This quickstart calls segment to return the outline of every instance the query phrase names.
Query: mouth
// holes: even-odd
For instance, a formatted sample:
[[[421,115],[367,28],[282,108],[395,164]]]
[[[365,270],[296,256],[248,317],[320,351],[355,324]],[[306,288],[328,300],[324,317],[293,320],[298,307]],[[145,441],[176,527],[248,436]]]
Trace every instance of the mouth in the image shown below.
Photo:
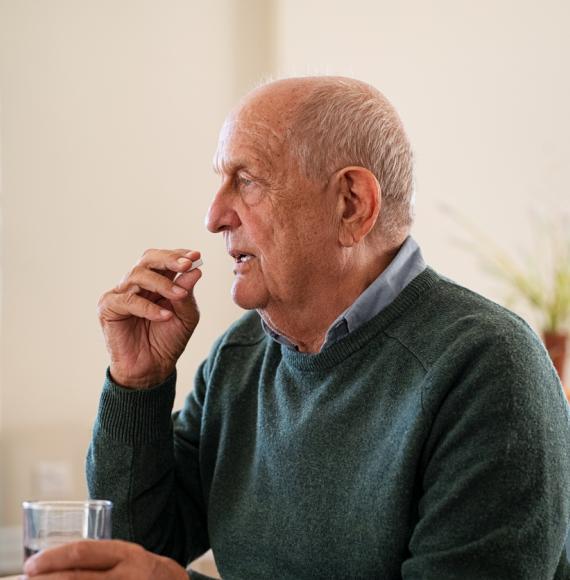
[[[246,263],[255,257],[254,255],[247,253],[239,251],[230,251],[230,254],[234,260],[236,264],[241,264]]]

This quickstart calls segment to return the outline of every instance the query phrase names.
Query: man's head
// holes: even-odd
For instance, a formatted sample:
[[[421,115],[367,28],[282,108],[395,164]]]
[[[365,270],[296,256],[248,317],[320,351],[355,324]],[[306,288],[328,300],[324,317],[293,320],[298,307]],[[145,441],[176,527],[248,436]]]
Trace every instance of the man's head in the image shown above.
[[[289,147],[292,154],[298,161],[301,171],[310,178],[322,182],[335,171],[347,166],[359,166],[370,170],[378,180],[381,189],[382,209],[375,230],[389,244],[400,244],[409,231],[413,220],[414,187],[412,150],[399,116],[391,104],[379,90],[363,82],[354,79],[339,77],[306,78],[311,88],[299,104],[290,129]]]
[[[342,280],[344,276],[366,271],[366,263],[400,246],[411,226],[413,186],[411,149],[398,116],[387,100],[375,89],[360,81],[336,77],[315,77],[283,80],[262,86],[248,95],[227,119],[222,130],[214,166],[222,177],[222,184],[210,208],[207,222],[211,231],[224,233],[228,249],[236,260],[236,279],[233,289],[234,300],[244,308],[300,307]]]

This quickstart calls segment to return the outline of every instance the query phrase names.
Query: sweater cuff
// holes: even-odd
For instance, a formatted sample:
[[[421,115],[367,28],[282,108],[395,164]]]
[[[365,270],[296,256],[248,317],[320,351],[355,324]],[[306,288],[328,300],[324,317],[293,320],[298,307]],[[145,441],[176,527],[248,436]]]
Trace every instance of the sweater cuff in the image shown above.
[[[100,401],[98,414],[94,430],[100,429],[107,437],[125,444],[134,445],[146,444],[169,436],[172,429],[171,415],[175,396],[176,370],[163,383],[147,389],[131,389],[119,386],[112,379],[108,368]]]

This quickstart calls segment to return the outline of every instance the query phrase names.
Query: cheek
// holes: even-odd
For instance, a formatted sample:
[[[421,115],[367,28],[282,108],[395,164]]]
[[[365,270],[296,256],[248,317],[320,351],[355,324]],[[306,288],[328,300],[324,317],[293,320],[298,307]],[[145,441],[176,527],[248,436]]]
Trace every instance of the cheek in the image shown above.
[[[270,209],[258,206],[255,210],[247,208],[242,214],[242,222],[246,239],[252,243],[258,254],[261,257],[274,253],[276,247],[279,247],[280,228],[274,214]]]
[[[319,206],[314,203],[292,204],[282,200],[267,199],[263,204],[246,210],[250,240],[255,244],[261,259],[260,266],[266,279],[277,278],[281,279],[296,272],[298,274],[306,270],[306,264],[310,264],[314,267],[325,261],[327,253],[334,243],[334,214],[326,203]]]
[[[256,185],[252,185],[248,187],[243,189],[240,194],[243,202],[246,207],[254,208],[262,203],[264,198],[264,194],[263,189]]]

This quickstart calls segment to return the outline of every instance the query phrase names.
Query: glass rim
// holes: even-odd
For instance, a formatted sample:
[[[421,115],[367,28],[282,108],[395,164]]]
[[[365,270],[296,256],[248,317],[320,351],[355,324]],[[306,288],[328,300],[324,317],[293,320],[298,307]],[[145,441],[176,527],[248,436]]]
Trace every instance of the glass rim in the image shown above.
[[[110,500],[32,500],[30,501],[23,501],[22,504],[23,509],[28,510],[34,510],[38,509],[47,510],[60,510],[87,509],[95,508],[104,509],[111,509],[113,504]]]

